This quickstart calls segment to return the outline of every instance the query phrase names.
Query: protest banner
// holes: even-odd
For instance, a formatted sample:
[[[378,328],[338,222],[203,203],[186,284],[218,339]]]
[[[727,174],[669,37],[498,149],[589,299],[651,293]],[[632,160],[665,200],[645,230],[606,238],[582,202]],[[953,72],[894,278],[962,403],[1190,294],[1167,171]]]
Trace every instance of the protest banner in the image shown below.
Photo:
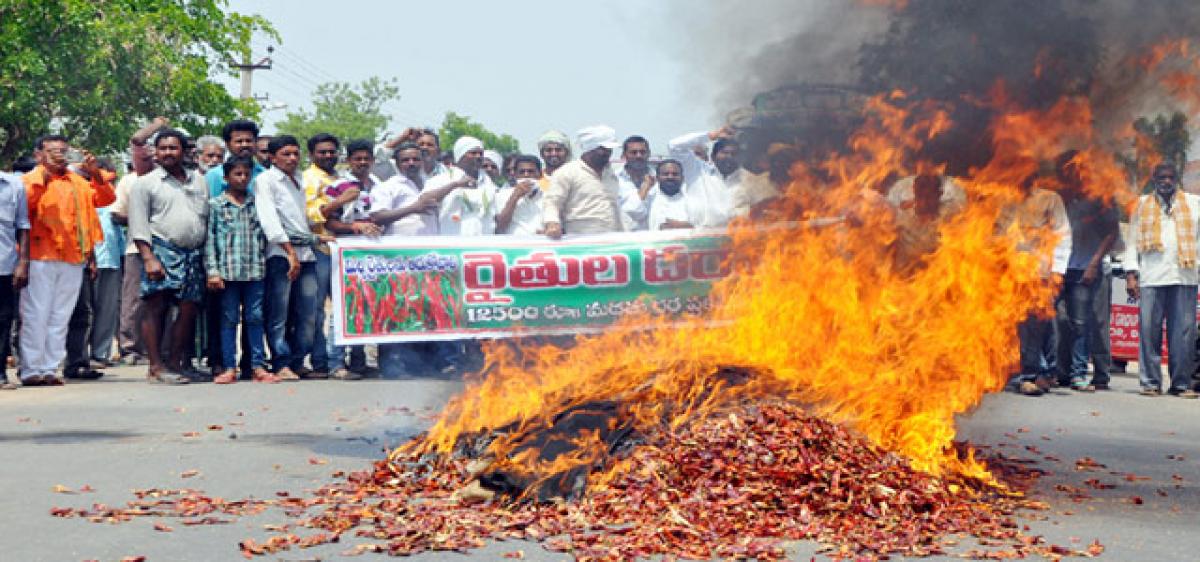
[[[710,309],[708,294],[712,283],[728,274],[728,241],[723,231],[680,230],[582,236],[553,241],[543,237],[393,237],[341,240],[332,245],[333,266],[334,338],[341,345],[580,333],[600,330],[626,316],[643,314],[647,317],[701,315]]]

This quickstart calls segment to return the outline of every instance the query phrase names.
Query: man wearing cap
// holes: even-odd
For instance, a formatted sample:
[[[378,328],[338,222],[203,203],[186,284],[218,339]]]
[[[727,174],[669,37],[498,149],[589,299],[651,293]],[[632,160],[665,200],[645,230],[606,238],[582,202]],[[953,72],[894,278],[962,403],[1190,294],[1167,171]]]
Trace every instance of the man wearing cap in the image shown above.
[[[455,141],[453,152],[456,166],[451,168],[449,173],[430,178],[426,183],[425,189],[435,191],[454,183],[462,184],[442,199],[439,210],[439,231],[440,235],[463,236],[474,236],[489,235],[495,232],[494,204],[496,188],[489,176],[483,172],[484,148],[482,141],[474,137],[464,136]]]
[[[548,178],[571,158],[569,140],[566,134],[555,130],[551,130],[543,134],[538,141],[539,154],[545,166],[544,176]]]
[[[553,239],[561,238],[565,234],[577,235],[624,231],[617,179],[608,166],[613,150],[621,145],[611,127],[600,125],[578,130],[576,143],[581,153],[579,160],[562,165],[552,177],[543,199],[543,214],[546,235]]]

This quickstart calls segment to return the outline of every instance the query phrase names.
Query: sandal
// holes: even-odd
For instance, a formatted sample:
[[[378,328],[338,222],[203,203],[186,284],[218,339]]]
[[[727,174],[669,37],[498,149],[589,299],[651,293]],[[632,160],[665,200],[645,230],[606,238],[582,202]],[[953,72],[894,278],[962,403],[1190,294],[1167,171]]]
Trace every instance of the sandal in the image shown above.
[[[237,372],[233,369],[227,369],[214,378],[212,382],[215,384],[233,384],[237,382]]]
[[[329,374],[323,371],[307,369],[303,369],[298,374],[301,379],[306,380],[325,380],[329,378]]]
[[[182,385],[188,384],[192,381],[187,377],[179,373],[164,368],[160,370],[156,370],[152,368],[147,371],[147,380],[152,384]]]
[[[90,368],[85,369],[80,369],[66,375],[66,378],[70,379],[87,380],[98,380],[106,374],[104,372]]]
[[[348,381],[362,380],[363,376],[361,374],[345,368],[338,368],[329,376],[335,380]]]
[[[20,379],[23,386],[30,387],[43,386],[43,377],[39,375],[32,375]]]
[[[267,370],[260,367],[255,369],[252,377],[255,382],[271,384],[279,383],[281,379]]]
[[[41,379],[41,386],[64,386],[65,384],[64,380],[54,375],[44,375]]]
[[[274,374],[276,378],[281,381],[292,382],[299,381],[300,377],[288,367],[284,367]]]

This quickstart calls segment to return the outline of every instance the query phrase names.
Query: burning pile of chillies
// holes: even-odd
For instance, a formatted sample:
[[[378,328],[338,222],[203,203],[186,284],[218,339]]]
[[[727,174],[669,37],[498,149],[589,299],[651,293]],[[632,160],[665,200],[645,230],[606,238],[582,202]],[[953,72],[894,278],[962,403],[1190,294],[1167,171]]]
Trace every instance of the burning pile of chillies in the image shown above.
[[[608,467],[610,478],[597,480],[580,499],[550,502],[469,499],[461,493],[473,484],[471,457],[399,454],[300,498],[281,492],[280,499],[231,502],[188,490],[161,494],[151,501],[130,502],[129,509],[77,510],[58,508],[57,516],[117,522],[140,516],[165,517],[206,517],[252,514],[274,505],[296,520],[292,525],[267,526],[278,533],[264,540],[246,539],[238,545],[246,557],[335,542],[355,542],[344,554],[381,553],[404,556],[431,551],[471,551],[491,541],[527,540],[583,560],[628,560],[662,556],[666,559],[750,558],[767,561],[787,558],[788,541],[817,540],[821,552],[834,559],[871,560],[895,556],[951,555],[976,559],[1095,557],[1105,550],[1096,540],[1082,549],[1049,544],[1016,520],[1024,512],[1031,518],[1048,507],[1015,491],[1032,484],[1039,472],[1000,456],[987,458],[994,475],[1009,488],[957,477],[940,478],[912,470],[903,458],[877,447],[842,426],[817,417],[795,404],[777,403],[726,410],[675,429],[664,427],[619,452]],[[523,544],[515,544],[505,558],[524,558]],[[301,527],[318,531],[302,536],[292,531]],[[965,544],[971,537],[979,544],[973,549]]]

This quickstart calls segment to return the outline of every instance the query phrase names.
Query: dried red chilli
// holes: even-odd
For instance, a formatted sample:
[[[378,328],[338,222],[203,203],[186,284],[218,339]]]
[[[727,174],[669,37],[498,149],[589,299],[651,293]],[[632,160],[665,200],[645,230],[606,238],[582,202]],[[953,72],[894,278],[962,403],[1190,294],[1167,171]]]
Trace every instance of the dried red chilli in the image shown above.
[[[785,559],[783,541],[806,539],[820,542],[830,558],[867,560],[896,555],[927,556],[949,553],[979,559],[1099,555],[1104,549],[1097,540],[1081,550],[1046,543],[1041,537],[1023,534],[1016,515],[1047,509],[1045,504],[963,478],[939,478],[911,470],[902,458],[877,448],[839,425],[814,417],[793,404],[774,404],[724,413],[672,430],[664,428],[642,435],[643,442],[617,456],[622,468],[609,483],[594,486],[581,498],[560,503],[462,502],[454,496],[472,481],[467,472],[470,458],[399,456],[315,491],[311,497],[231,502],[192,491],[150,491],[121,510],[98,505],[90,509],[54,508],[53,516],[119,522],[138,517],[189,517],[217,513],[228,516],[253,514],[273,505],[300,519],[294,526],[321,530],[307,539],[283,533],[263,542],[247,539],[241,549],[248,557],[353,537],[374,541],[347,553],[380,552],[401,556],[438,550],[468,551],[495,540],[523,539],[540,542],[548,550],[570,553],[580,560],[621,560],[650,557]],[[1037,478],[1039,472],[994,454],[988,460],[997,478],[1021,489]],[[983,548],[956,548],[961,536],[973,536]],[[198,522],[212,524],[225,521],[209,515]]]

